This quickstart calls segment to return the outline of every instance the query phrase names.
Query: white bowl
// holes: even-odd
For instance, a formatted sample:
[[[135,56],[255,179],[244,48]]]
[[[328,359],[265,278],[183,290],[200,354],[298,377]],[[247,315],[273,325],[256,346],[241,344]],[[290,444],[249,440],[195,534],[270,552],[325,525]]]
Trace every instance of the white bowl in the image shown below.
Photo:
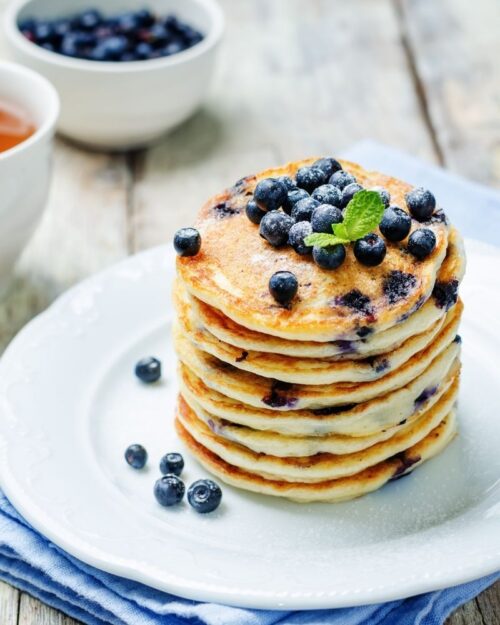
[[[32,43],[23,36],[17,26],[20,20],[30,17],[50,19],[70,15],[90,7],[100,9],[106,16],[139,8],[137,0],[45,0],[16,0],[5,9],[4,28],[9,49],[15,59],[46,76],[58,90],[62,104],[58,130],[76,141],[98,148],[125,149],[146,145],[185,120],[199,107],[208,89],[214,68],[216,52],[224,27],[223,13],[215,0],[145,0],[144,5],[160,15],[174,13],[204,33],[204,39],[193,47],[170,57],[141,61],[111,63],[70,58],[46,50]]]
[[[0,292],[4,291],[8,284],[14,263],[36,227],[45,205],[50,182],[52,141],[59,112],[59,99],[56,91],[46,79],[29,69],[12,63],[0,62],[0,99],[19,107],[25,111],[36,127],[35,133],[27,139],[16,146],[0,153]]]

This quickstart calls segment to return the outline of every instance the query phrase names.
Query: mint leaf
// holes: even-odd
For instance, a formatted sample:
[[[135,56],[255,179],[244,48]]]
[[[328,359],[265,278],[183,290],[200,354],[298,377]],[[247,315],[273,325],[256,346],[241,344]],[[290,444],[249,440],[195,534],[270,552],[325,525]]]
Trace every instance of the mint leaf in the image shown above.
[[[333,224],[332,227],[334,234],[338,237],[344,239],[348,242],[350,239],[346,228],[344,222],[342,222],[337,224]]]
[[[344,212],[343,221],[332,225],[333,234],[323,233],[313,233],[307,236],[304,241],[307,246],[315,246],[324,247],[339,244],[346,244],[361,238],[373,231],[381,221],[385,208],[377,191],[362,190],[357,192],[347,206]]]
[[[315,246],[324,247],[334,245],[341,243],[344,244],[350,242],[347,240],[339,237],[334,234],[322,233],[312,233],[305,238],[304,241],[307,246]]]
[[[385,207],[377,191],[362,190],[355,194],[345,209],[342,225],[346,230],[341,234],[347,234],[348,240],[353,241],[359,239],[373,231],[381,221]],[[339,234],[337,231],[338,225],[334,233]]]

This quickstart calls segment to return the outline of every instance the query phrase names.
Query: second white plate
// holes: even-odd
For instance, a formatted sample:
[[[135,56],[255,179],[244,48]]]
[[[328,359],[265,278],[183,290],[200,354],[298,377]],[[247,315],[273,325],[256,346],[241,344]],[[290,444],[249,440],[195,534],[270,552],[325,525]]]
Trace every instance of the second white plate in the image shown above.
[[[223,485],[223,505],[212,515],[198,515],[185,504],[168,510],[157,505],[152,494],[159,459],[166,451],[183,450],[172,429],[176,389],[176,362],[169,336],[171,318],[170,289],[174,262],[166,247],[155,249],[131,258],[73,288],[19,334],[0,361],[0,482],[8,497],[33,526],[71,554],[92,565],[185,597],[251,607],[299,609],[350,606],[389,600],[464,582],[500,569],[500,427],[498,411],[500,337],[498,328],[500,252],[478,243],[468,242],[469,269],[462,291],[466,306],[462,329],[464,370],[459,409],[460,435],[443,454],[418,469],[412,476],[388,485],[380,491],[349,503],[304,505],[253,495]],[[155,354],[163,361],[163,383],[151,386],[140,385],[132,371],[139,357]],[[147,470],[136,472],[124,464],[123,451],[133,441],[146,445],[150,460]],[[186,452],[185,479],[187,483],[206,474]]]

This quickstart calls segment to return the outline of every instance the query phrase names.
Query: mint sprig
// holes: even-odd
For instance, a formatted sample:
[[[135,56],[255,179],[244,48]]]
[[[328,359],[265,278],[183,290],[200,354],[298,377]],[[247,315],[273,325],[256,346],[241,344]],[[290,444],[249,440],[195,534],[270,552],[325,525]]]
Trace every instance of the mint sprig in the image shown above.
[[[304,241],[307,246],[313,246],[324,247],[339,244],[347,244],[363,237],[373,231],[379,224],[382,218],[385,207],[377,191],[362,190],[356,193],[345,209],[344,214],[343,221],[337,224],[332,225],[332,234],[326,233],[313,233],[307,236]]]

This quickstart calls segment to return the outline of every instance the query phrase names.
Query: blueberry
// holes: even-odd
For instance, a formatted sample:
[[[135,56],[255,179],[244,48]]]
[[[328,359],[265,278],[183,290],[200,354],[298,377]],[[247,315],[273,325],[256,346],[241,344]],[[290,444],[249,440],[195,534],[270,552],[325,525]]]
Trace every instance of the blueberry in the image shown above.
[[[383,203],[386,208],[389,207],[390,201],[390,193],[385,188],[380,186],[375,186],[377,187],[373,187],[369,190],[374,191],[376,191],[379,195]]]
[[[290,214],[292,210],[294,205],[299,201],[310,197],[309,193],[303,189],[295,188],[287,192],[287,198],[283,206],[283,210],[289,214]]]
[[[160,471],[163,475],[172,474],[178,476],[181,474],[184,467],[184,459],[180,453],[166,453],[162,458],[159,465]]]
[[[298,169],[296,176],[296,182],[297,186],[304,189],[309,192],[312,192],[313,190],[326,182],[326,176],[322,170],[318,168],[305,166]]]
[[[248,218],[251,222],[255,224],[259,224],[266,213],[266,212],[260,209],[255,201],[256,200],[250,200],[247,204],[245,211]]]
[[[325,175],[325,179],[327,179],[337,171],[341,170],[342,168],[341,164],[335,159],[330,157],[321,158],[314,162],[312,166],[321,169]]]
[[[283,183],[288,191],[291,191],[297,188],[295,183],[291,177],[287,176],[281,176],[277,178],[277,180]]]
[[[267,213],[261,221],[259,231],[260,236],[267,240],[272,245],[276,247],[283,245],[288,241],[288,233],[294,222],[294,220],[287,214],[275,210]]]
[[[53,29],[59,40],[61,40],[67,33],[71,31],[72,26],[70,20],[64,19],[60,19],[53,22]]]
[[[384,260],[386,253],[386,245],[382,238],[376,234],[372,233],[360,239],[355,242],[353,251],[356,258],[362,264],[369,266],[375,266],[380,264]]]
[[[148,455],[146,449],[142,445],[138,444],[131,444],[126,450],[124,455],[127,463],[128,464],[135,469],[142,469],[145,465],[147,461]]]
[[[272,275],[269,281],[269,290],[274,299],[280,304],[286,306],[290,303],[295,296],[298,290],[298,282],[296,277],[293,273],[286,271],[278,271]]]
[[[341,244],[323,247],[315,246],[313,248],[313,259],[319,267],[330,270],[335,269],[341,265],[344,262],[346,255],[345,247]]]
[[[131,51],[129,51],[124,53],[120,56],[118,60],[122,62],[128,62],[135,61],[139,60],[139,59],[136,53]]]
[[[208,513],[214,511],[220,504],[222,497],[222,493],[221,489],[217,483],[208,479],[202,479],[196,481],[189,487],[187,496],[189,504],[199,513]]]
[[[162,370],[161,367],[161,362],[157,359],[153,357],[147,357],[138,361],[135,367],[135,374],[142,382],[147,383],[151,383],[155,382],[160,379]]]
[[[181,228],[175,233],[174,240],[174,248],[179,256],[195,256],[199,251],[201,247],[201,238],[198,230],[191,228]]]
[[[408,249],[412,255],[413,255],[418,259],[423,259],[432,253],[436,245],[436,238],[434,233],[432,230],[425,228],[421,228],[414,231],[410,236],[408,242]]]
[[[153,50],[152,46],[149,43],[145,42],[141,42],[136,45],[135,49],[135,53],[138,59],[146,59],[150,58],[151,54],[152,54]]]
[[[160,505],[167,507],[175,505],[181,502],[184,496],[185,490],[184,482],[177,476],[172,474],[167,474],[157,480],[154,486],[154,494],[157,501]]]
[[[101,24],[102,20],[102,16],[98,10],[92,9],[83,12],[78,19],[78,24],[81,29],[91,31]]]
[[[284,183],[274,178],[269,178],[262,180],[256,185],[254,193],[254,198],[257,204],[262,210],[269,211],[276,210],[284,204],[287,198],[287,189]]]
[[[312,247],[305,244],[304,240],[308,235],[312,234],[312,228],[309,221],[301,221],[294,224],[289,231],[289,243],[298,254],[303,255],[307,255],[312,251]]]
[[[100,56],[103,58],[101,59],[94,58],[94,60],[115,61],[119,59],[127,50],[128,44],[126,37],[119,35],[108,38],[100,42],[94,51],[98,54],[95,56]]]
[[[338,207],[327,204],[323,204],[314,209],[311,219],[311,224],[314,232],[320,232],[332,234],[332,225],[341,222],[343,218],[341,210]]]
[[[407,193],[405,196],[407,206],[412,216],[419,221],[427,221],[431,217],[436,205],[436,201],[434,195],[429,191],[421,187],[418,187]]]
[[[185,46],[183,45],[179,42],[171,42],[173,43],[169,43],[162,51],[163,56],[170,56],[178,53],[185,49]]]
[[[343,170],[341,170],[334,173],[329,179],[329,183],[337,187],[342,191],[347,185],[357,182],[354,176],[348,172]]]
[[[78,57],[79,53],[78,38],[74,34],[70,32],[64,36],[62,42],[60,46],[60,50],[61,54],[71,57]]]
[[[135,12],[135,17],[140,27],[146,28],[152,26],[155,22],[155,18],[153,14],[147,9],[142,9]]]
[[[396,242],[403,240],[407,237],[411,228],[412,221],[410,216],[402,209],[396,206],[391,206],[385,210],[379,226],[380,231],[389,241]]]
[[[320,204],[319,202],[311,197],[301,200],[296,203],[292,209],[291,216],[295,222],[305,221],[309,221],[315,208],[317,208]]]
[[[312,196],[315,199],[321,204],[328,204],[336,206],[340,206],[341,197],[341,193],[339,189],[332,185],[328,184],[324,184],[317,188],[313,191]]]
[[[342,189],[342,194],[340,206],[344,209],[352,199],[357,192],[363,190],[363,186],[355,182],[349,184]]]
[[[156,47],[161,47],[166,45],[169,41],[169,34],[167,29],[162,25],[157,23],[152,25],[148,32],[148,41]]]

